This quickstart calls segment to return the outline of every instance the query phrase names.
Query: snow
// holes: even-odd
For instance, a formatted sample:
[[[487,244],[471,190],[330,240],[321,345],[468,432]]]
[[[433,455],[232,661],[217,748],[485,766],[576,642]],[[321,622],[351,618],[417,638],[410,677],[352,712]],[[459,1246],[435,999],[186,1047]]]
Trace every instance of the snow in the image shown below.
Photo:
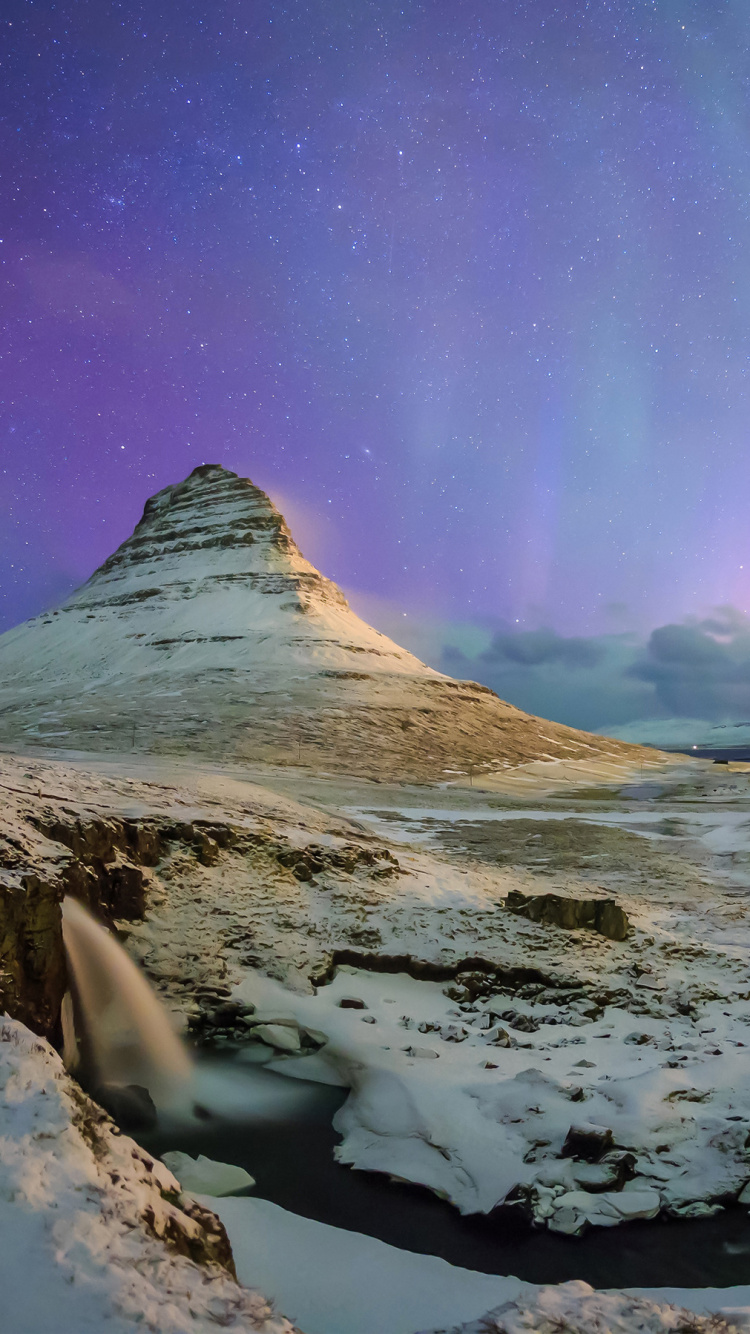
[[[723,787],[704,774],[689,801],[669,797],[644,809],[587,809],[559,802],[552,819],[538,799],[530,805],[531,826],[551,838],[574,819],[578,828],[628,835],[619,863],[549,872],[446,857],[437,846],[398,846],[398,862],[383,860],[381,847],[336,810],[330,814],[248,781],[236,769],[171,763],[161,775],[156,761],[34,762],[30,769],[0,756],[0,783],[27,796],[8,795],[22,821],[38,790],[81,819],[123,816],[224,822],[251,840],[247,851],[223,850],[216,865],[205,866],[180,846],[149,873],[150,908],[144,921],[120,923],[127,945],[174,1008],[189,1018],[199,1011],[197,995],[216,982],[255,1008],[255,1040],[245,1051],[288,1075],[350,1086],[352,1093],[338,1116],[342,1162],[424,1184],[466,1212],[491,1210],[515,1186],[523,1187],[536,1220],[564,1232],[604,1218],[580,1163],[560,1155],[570,1124],[588,1118],[612,1130],[616,1144],[633,1155],[638,1186],[670,1213],[693,1215],[741,1192],[750,1176],[743,1143],[749,1130],[750,1038],[747,1015],[749,937],[745,908],[743,852],[716,852],[745,838],[748,817],[746,779]],[[633,924],[626,941],[536,924],[505,910],[505,895],[510,891],[613,894]],[[467,1004],[446,994],[452,963],[474,957],[505,970],[535,967],[542,977],[540,999],[496,980],[486,994]],[[310,978],[325,974],[334,949],[441,968],[443,981],[418,980],[410,975],[339,969],[330,984],[311,988]],[[312,842],[326,853],[365,851],[372,861],[350,871],[322,870],[303,882],[275,858],[278,848],[305,848]],[[398,823],[408,811],[462,813],[468,828],[493,831],[486,804],[463,793],[430,805],[384,790]],[[308,1056],[301,1031],[323,1035],[324,1047]],[[367,1011],[339,1007],[345,997],[360,996]],[[499,842],[519,821],[496,820]],[[245,1097],[226,1082],[221,1098]],[[431,828],[456,831],[448,816]],[[272,1093],[258,1084],[259,1105]]]
[[[217,1197],[229,1195],[255,1186],[255,1179],[242,1168],[235,1165],[215,1161],[201,1154],[195,1159],[186,1153],[174,1150],[162,1154],[162,1161],[173,1175],[178,1179],[183,1191],[195,1194],[210,1194]]]
[[[538,1221],[562,1232],[652,1214],[657,1206],[688,1215],[714,1208],[716,1194],[739,1195],[750,1179],[745,1143],[750,1127],[747,957],[750,944],[744,901],[747,788],[715,781],[684,800],[672,796],[647,809],[594,809],[559,802],[553,814],[629,835],[626,867],[537,871],[446,857],[438,843],[398,845],[398,864],[379,857],[389,822],[373,837],[342,814],[294,800],[286,778],[274,792],[237,768],[129,758],[117,761],[0,759],[7,825],[34,834],[49,875],[61,849],[40,834],[32,820],[136,818],[225,822],[251,840],[252,855],[223,849],[216,865],[204,866],[182,845],[149,872],[149,909],[143,922],[121,923],[130,950],[183,1015],[197,1012],[196,995],[214,980],[256,1008],[253,1018],[276,1072],[351,1087],[338,1119],[341,1161],[427,1185],[465,1211],[487,1210],[520,1182]],[[69,1197],[82,1194],[44,1173],[47,1215],[58,1200],[71,1252],[59,1253],[93,1295],[80,1330],[100,1328],[103,1309],[120,1315],[121,1247],[116,1215],[111,1245],[97,1223],[92,1259],[92,1231],[70,1225]],[[528,922],[503,907],[509,889],[587,894],[602,885],[628,910],[633,930],[623,943]],[[542,997],[504,993],[459,1002],[444,993],[452,961],[481,956],[508,969],[532,962],[550,982]],[[591,1165],[560,1155],[569,1128],[583,1121],[602,1126],[635,1158],[634,1180],[592,1191]],[[430,1275],[424,1298],[447,1293],[443,1307],[417,1306],[407,1332],[471,1320],[508,1299],[504,1281],[484,1275],[476,1301],[463,1271],[448,1272],[457,1300]],[[302,1289],[327,1321],[322,1242],[310,1242],[317,1287],[296,1275],[308,1244],[300,1229],[324,1227],[298,1219],[289,1225],[287,1249],[262,1263],[290,1271],[280,1306],[302,1320]],[[358,950],[448,968],[440,982],[340,965],[327,984],[310,987],[333,947],[354,949],[364,927],[376,942]],[[468,823],[510,827],[478,797],[450,793],[431,803],[395,789],[377,793],[401,820],[419,810],[455,832],[454,810]],[[300,882],[265,849],[307,846],[376,850],[372,865]],[[157,1314],[165,1332],[182,1329],[181,1261],[130,1225],[125,1240],[139,1255],[138,1300],[157,1302],[147,1283],[164,1264],[176,1316]],[[303,1083],[284,1097],[263,1070],[207,1077],[199,1101],[240,1108],[251,1072],[260,1115],[309,1096]],[[239,1237],[246,1279],[263,1289],[265,1269],[249,1267],[265,1235],[242,1224],[274,1206],[238,1197],[220,1204]],[[331,1243],[343,1325],[358,1334],[368,1308],[362,1279],[347,1299],[342,1245]],[[654,1299],[742,1307],[750,1293],[656,1294]],[[537,793],[524,815],[539,829],[562,829]],[[35,1306],[19,1334],[48,1334]],[[250,966],[235,942],[250,939],[264,966]],[[42,1253],[46,1228],[37,1219],[38,1236],[22,1241],[30,1254]],[[322,1033],[326,1043],[312,1055],[298,1037]],[[64,1313],[65,1279],[46,1294]],[[366,811],[361,788],[350,793],[349,808]],[[100,1173],[87,1148],[79,1145],[88,1173]],[[556,997],[566,978],[576,984],[566,1000]],[[201,1329],[201,1309],[183,1328]],[[360,1000],[365,1008],[341,1007],[341,1000]],[[373,1294],[373,1309],[390,1294]]]
[[[306,1334],[410,1334],[429,1325],[476,1318],[493,1305],[509,1299],[528,1288],[517,1279],[482,1274],[452,1266],[439,1258],[404,1251],[373,1238],[295,1215],[266,1200],[245,1198],[215,1200],[207,1196],[204,1201],[220,1215],[230,1237],[240,1280],[247,1282],[249,1277],[289,1312]]]
[[[529,1334],[534,1331],[544,1334],[551,1334],[555,1331],[573,1331],[577,1334],[642,1334],[711,1334],[729,1334],[730,1324],[744,1329],[750,1321],[750,1309],[720,1309],[719,1317],[709,1314],[691,1317],[687,1312],[701,1310],[698,1306],[672,1304],[672,1298],[664,1296],[654,1301],[645,1296],[632,1293],[597,1293],[583,1281],[570,1281],[507,1301],[478,1321],[472,1321],[450,1330],[442,1322],[439,1330],[423,1331],[424,1334]]]
[[[635,1030],[633,1015],[611,1008],[597,1021],[543,1024],[531,1035],[505,1024],[518,1046],[495,1046],[499,1025],[480,1027],[485,1015],[492,1020],[492,1002],[478,1006],[475,1014],[460,1012],[445,995],[441,984],[344,967],[314,996],[293,995],[264,975],[248,975],[237,991],[238,998],[289,1016],[328,1035],[328,1043],[307,1072],[307,1059],[276,1065],[303,1078],[325,1078],[326,1063],[353,1091],[333,1123],[345,1138],[337,1153],[339,1161],[422,1184],[453,1201],[462,1212],[489,1211],[519,1182],[535,1189],[535,1215],[557,1231],[573,1231],[586,1220],[607,1226],[629,1217],[653,1217],[664,1205],[683,1213],[708,1193],[739,1192],[750,1177],[744,1142],[750,1129],[750,1047],[730,1046],[739,1031],[747,1039],[746,1003],[740,1002],[727,1017],[725,1003],[706,1005],[709,1045],[689,1043],[695,1029],[688,1018],[645,1021]],[[569,1128],[584,1119],[613,1130],[615,1144],[634,1152],[641,1191],[625,1196],[583,1192],[576,1182],[582,1164],[559,1156]],[[428,1039],[440,1059],[419,1059],[412,1051]],[[341,997],[361,997],[367,1011],[339,1007]],[[719,1025],[727,1048],[715,1055]],[[645,1042],[625,1041],[633,1035],[652,1039]],[[527,1013],[550,1007],[526,1005]]]
[[[168,1198],[177,1198],[178,1184],[167,1168],[151,1160],[133,1141],[120,1134],[65,1073],[55,1050],[14,1020],[0,1019],[0,1327],[9,1334],[98,1334],[105,1328],[113,1334],[150,1330],[155,1334],[215,1334],[217,1325],[246,1334],[252,1329],[269,1334],[294,1334],[291,1324],[273,1313],[263,1297],[237,1286],[223,1268],[198,1265],[169,1249],[159,1237],[174,1231],[197,1237],[201,1229]]]
[[[510,1276],[493,1276],[449,1265],[441,1259],[395,1248],[379,1240],[295,1215],[264,1199],[215,1199],[206,1197],[203,1201],[220,1215],[230,1237],[240,1280],[258,1282],[310,1334],[415,1334],[417,1330],[445,1334],[481,1334],[493,1334],[496,1325],[482,1321],[488,1311],[500,1307],[507,1334],[551,1333],[562,1328],[581,1334],[686,1334],[694,1327],[685,1318],[685,1310],[700,1314],[724,1312],[741,1328],[750,1327],[750,1285],[724,1289],[630,1289],[623,1293],[597,1293],[581,1280],[554,1286],[534,1286]]]

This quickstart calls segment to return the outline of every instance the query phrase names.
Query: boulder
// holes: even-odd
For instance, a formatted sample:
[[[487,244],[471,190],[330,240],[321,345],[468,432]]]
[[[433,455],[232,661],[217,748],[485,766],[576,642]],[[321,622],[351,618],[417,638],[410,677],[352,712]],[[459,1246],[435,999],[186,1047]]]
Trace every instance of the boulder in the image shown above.
[[[139,1085],[126,1085],[104,1084],[99,1086],[91,1093],[94,1100],[108,1112],[121,1129],[127,1132],[135,1132],[153,1129],[157,1125],[158,1117],[156,1109],[148,1089]]]
[[[580,1159],[590,1163],[597,1163],[605,1154],[615,1146],[612,1130],[587,1121],[570,1126],[560,1156]]]

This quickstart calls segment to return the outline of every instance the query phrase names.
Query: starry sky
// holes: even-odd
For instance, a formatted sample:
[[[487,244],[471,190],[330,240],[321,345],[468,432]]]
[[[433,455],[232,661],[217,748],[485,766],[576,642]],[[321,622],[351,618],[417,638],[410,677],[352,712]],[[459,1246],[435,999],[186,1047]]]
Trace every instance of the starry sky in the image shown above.
[[[0,630],[36,612],[80,581],[132,530],[147,496],[205,461],[224,463],[268,490],[288,515],[305,553],[392,628],[396,617],[481,627],[488,639],[543,630],[564,638],[648,632],[720,604],[748,611],[750,464],[750,18],[745,0],[285,0],[4,0],[0,12]]]

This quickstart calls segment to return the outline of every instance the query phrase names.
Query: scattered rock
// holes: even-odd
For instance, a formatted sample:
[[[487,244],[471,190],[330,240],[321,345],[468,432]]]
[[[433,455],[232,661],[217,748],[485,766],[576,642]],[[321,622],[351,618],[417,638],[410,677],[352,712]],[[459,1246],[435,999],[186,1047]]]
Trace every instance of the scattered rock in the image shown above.
[[[578,1187],[592,1193],[622,1189],[626,1181],[635,1175],[635,1157],[632,1153],[614,1151],[604,1155],[599,1162],[585,1162],[576,1165],[572,1173],[574,1181]]]
[[[581,1122],[570,1127],[561,1151],[561,1156],[580,1159],[590,1163],[597,1163],[614,1145],[612,1130],[589,1122]]]
[[[360,1010],[365,1010],[368,1008],[364,1001],[356,997],[342,997],[338,1002],[338,1008]]]

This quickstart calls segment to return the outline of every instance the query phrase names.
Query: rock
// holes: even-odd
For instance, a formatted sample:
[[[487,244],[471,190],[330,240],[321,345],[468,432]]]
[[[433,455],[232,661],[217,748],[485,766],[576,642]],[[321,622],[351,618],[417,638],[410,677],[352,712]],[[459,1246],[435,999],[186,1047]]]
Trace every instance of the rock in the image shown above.
[[[301,1048],[300,1032],[297,1028],[274,1023],[257,1025],[254,1030],[254,1035],[263,1042],[279,1050],[289,1052],[299,1052]]]
[[[439,1058],[439,1053],[431,1049],[423,1047],[408,1047],[404,1049],[407,1055],[414,1058],[435,1059]]]
[[[658,1214],[661,1206],[658,1191],[652,1190],[592,1194],[582,1190],[564,1192],[553,1201],[553,1212],[548,1221],[549,1229],[571,1235],[579,1235],[589,1225],[612,1227],[624,1221],[653,1218]]]
[[[448,1025],[441,1029],[441,1035],[443,1040],[457,1043],[462,1042],[467,1038],[468,1034],[466,1029],[457,1025]]]
[[[509,892],[505,902],[509,910],[541,924],[552,924],[572,930],[584,927],[595,931],[613,941],[622,941],[628,936],[629,922],[624,910],[611,899],[579,899],[552,894],[527,895],[520,891],[514,890]]]
[[[612,1195],[607,1196],[608,1201],[624,1220],[647,1219],[655,1217],[659,1212],[661,1205],[659,1192],[654,1189],[643,1189],[639,1191],[625,1191]]]
[[[134,1132],[153,1129],[159,1123],[156,1109],[148,1089],[138,1085],[124,1085],[104,1084],[97,1087],[92,1094],[93,1099],[109,1113],[123,1131]]]
[[[356,997],[342,997],[338,1002],[339,1008],[347,1009],[364,1010],[368,1008],[364,1001]]]
[[[212,1019],[217,1025],[228,1022],[236,1022],[239,1018],[243,1018],[254,1013],[254,1006],[235,1001],[225,1001],[218,1005],[213,1012]]]
[[[300,1039],[302,1047],[310,1049],[318,1050],[328,1044],[328,1036],[320,1030],[309,1028],[299,1028]]]
[[[579,1235],[586,1229],[587,1221],[586,1216],[571,1207],[556,1209],[550,1218],[548,1225],[551,1230],[563,1233],[567,1235]]]
[[[621,1189],[628,1178],[634,1176],[635,1156],[629,1153],[619,1153],[615,1152],[608,1153],[598,1162],[587,1162],[576,1165],[572,1173],[574,1182],[582,1189],[594,1193]]]
[[[586,1122],[570,1125],[569,1130],[561,1151],[561,1156],[582,1159],[591,1163],[598,1162],[607,1151],[613,1149],[614,1141],[611,1129]]]
[[[219,846],[215,839],[202,832],[196,833],[196,848],[198,860],[205,866],[213,866],[218,862],[220,854]]]
[[[66,967],[62,941],[60,908],[61,888],[54,875],[32,870],[33,846],[7,876],[7,883],[0,883],[0,1010],[21,1020],[37,1033],[54,1039],[62,1001],[67,985]]]
[[[712,1217],[723,1210],[724,1206],[719,1203],[710,1203],[706,1201],[692,1201],[684,1204],[672,1204],[667,1209],[667,1213],[672,1217],[688,1219],[705,1218]]]

